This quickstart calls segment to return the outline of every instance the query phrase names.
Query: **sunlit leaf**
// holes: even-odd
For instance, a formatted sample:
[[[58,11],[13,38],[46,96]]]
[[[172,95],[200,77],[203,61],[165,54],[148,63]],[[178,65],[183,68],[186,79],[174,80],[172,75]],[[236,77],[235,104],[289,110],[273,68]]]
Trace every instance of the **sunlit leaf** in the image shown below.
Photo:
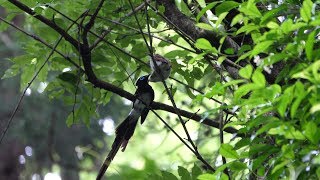
[[[270,46],[273,44],[273,41],[264,41],[259,43],[254,47],[253,51],[252,49],[251,57],[252,57],[256,55],[257,55],[262,52],[266,52],[266,51],[269,47]]]
[[[217,17],[218,16],[223,13],[225,12],[229,12],[230,10],[235,8],[239,6],[239,3],[234,1],[224,1],[215,8],[216,12]]]
[[[320,111],[320,103],[316,103],[318,104],[313,105],[310,110],[310,113],[314,113]]]
[[[254,84],[255,84],[259,87],[265,87],[266,85],[266,80],[264,76],[261,71],[262,70],[256,69],[253,74],[252,76],[252,80]]]
[[[212,174],[203,174],[197,177],[199,178],[196,179],[201,180],[216,180],[216,176],[215,176]]]
[[[199,40],[198,38],[195,44],[196,47],[203,50],[208,50],[212,52],[213,53],[218,53],[217,49],[214,47],[212,47],[211,43],[207,40],[203,38],[200,38]]]
[[[313,6],[313,2],[310,0],[304,0],[303,3],[302,8],[300,10],[300,14],[302,19],[306,22],[308,22],[311,18],[311,13]]]
[[[315,38],[316,31],[311,32],[308,36],[308,40],[307,38],[305,49],[308,60],[310,60],[311,62],[313,55],[313,50]]]
[[[239,74],[240,76],[246,79],[250,79],[251,77],[251,75],[253,71],[253,67],[249,64],[250,65],[246,65],[245,67],[240,69]]]
[[[199,20],[206,12],[207,11],[211,9],[218,3],[220,2],[213,2],[209,4],[204,8],[197,14],[196,21],[199,22]]]
[[[306,126],[305,128],[304,135],[313,143],[317,145],[320,139],[319,133],[318,132],[318,128],[316,123],[312,121],[309,121]]]
[[[228,144],[222,144],[219,150],[219,153],[223,156],[227,158],[238,159],[239,157],[238,153],[234,150],[232,146]]]
[[[209,31],[213,31],[214,29],[211,25],[204,23],[197,23],[196,26],[202,29],[209,30]]]

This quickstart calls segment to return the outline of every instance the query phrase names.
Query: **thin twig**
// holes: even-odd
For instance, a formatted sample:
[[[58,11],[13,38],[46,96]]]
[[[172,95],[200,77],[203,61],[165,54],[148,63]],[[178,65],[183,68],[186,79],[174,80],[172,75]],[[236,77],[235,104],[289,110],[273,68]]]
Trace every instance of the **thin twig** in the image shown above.
[[[220,125],[219,130],[219,134],[220,144],[223,144],[224,142],[224,134],[223,129],[224,125],[223,114],[223,110],[220,110],[219,117]],[[226,168],[225,167],[224,172],[229,178],[230,180],[230,174],[229,176],[228,168]],[[226,159],[223,155],[222,157],[222,161],[224,165],[225,164],[227,163],[226,160]]]
[[[152,36],[153,37],[160,40],[170,44],[172,44],[180,48],[193,53],[195,53],[197,52],[193,50],[180,45],[176,43],[171,40],[168,40],[161,37],[157,36],[151,34]],[[128,25],[121,23],[118,21],[116,21],[102,17],[97,17],[107,21],[111,22],[115,24],[120,25],[129,29],[136,31],[140,33],[139,29],[137,29]],[[161,30],[154,32],[151,33],[159,33],[165,31],[172,30],[168,28],[168,29]],[[146,32],[142,32],[147,35],[149,34]]]
[[[96,9],[95,10],[94,14],[92,15],[89,21],[85,26],[83,33],[85,35],[87,35],[87,32],[93,27],[96,17],[97,16],[99,12],[102,7],[105,0],[101,0]]]
[[[0,20],[4,22],[14,28],[28,36],[41,43],[50,49],[54,49],[53,46],[52,46],[48,43],[43,40],[39,37],[33,34],[27,32],[14,24],[9,22],[3,18],[1,17],[0,16]],[[78,68],[83,69],[80,66],[70,59],[71,58],[65,55],[61,52],[59,50],[55,49],[56,54],[57,53],[64,58],[73,65]]]

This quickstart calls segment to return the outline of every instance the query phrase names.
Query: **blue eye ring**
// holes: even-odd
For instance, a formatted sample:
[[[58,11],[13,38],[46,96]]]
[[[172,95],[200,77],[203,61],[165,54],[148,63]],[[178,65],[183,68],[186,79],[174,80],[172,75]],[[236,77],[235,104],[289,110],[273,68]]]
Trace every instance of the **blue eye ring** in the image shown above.
[[[144,80],[145,76],[141,76],[143,77],[140,77],[140,80]]]

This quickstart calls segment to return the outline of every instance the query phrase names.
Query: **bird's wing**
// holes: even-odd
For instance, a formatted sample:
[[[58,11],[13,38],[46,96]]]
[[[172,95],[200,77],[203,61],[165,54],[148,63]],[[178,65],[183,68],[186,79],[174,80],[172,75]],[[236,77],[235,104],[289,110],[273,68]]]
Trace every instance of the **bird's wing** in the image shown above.
[[[141,114],[141,124],[143,124],[148,114],[149,110],[148,108],[144,108]]]

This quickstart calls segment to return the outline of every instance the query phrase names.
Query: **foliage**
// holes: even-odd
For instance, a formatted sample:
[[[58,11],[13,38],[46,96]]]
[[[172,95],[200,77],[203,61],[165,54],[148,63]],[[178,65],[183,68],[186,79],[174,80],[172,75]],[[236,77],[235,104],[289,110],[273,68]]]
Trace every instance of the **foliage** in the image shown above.
[[[169,1],[159,1],[157,7],[152,0],[147,15],[143,8],[133,14],[129,1],[106,1],[99,12],[88,39],[90,46],[99,40],[96,36],[107,32],[103,41],[92,48],[92,68],[98,78],[129,92],[134,92],[134,80],[150,71],[147,64],[148,47],[141,35],[139,28],[148,34],[149,25],[153,36],[152,45],[158,53],[172,61],[172,79],[168,80],[178,108],[203,116],[201,123],[207,118],[215,119],[221,126],[221,130],[207,132],[200,128],[204,124],[188,126],[189,130],[195,128],[197,134],[196,145],[206,161],[214,168],[214,172],[203,170],[194,165],[190,173],[188,169],[192,161],[186,167],[178,166],[178,173],[159,170],[150,171],[147,177],[155,179],[241,179],[245,178],[286,179],[320,179],[319,133],[320,117],[320,66],[319,35],[320,17],[318,3],[310,0],[298,1],[222,1],[209,3],[203,0],[198,0],[191,3],[176,0],[175,5],[180,11],[179,17],[191,19],[194,24],[184,24],[175,19],[171,19],[178,27],[173,26],[164,16],[171,18],[168,8]],[[112,98],[111,92],[120,93],[105,89],[98,89],[88,78],[88,73],[82,71],[76,66],[83,67],[82,54],[66,40],[61,41],[56,49],[66,55],[74,64],[69,62],[57,53],[49,57],[50,48],[37,41],[31,41],[29,36],[21,34],[20,41],[25,53],[10,59],[13,65],[7,69],[2,78],[20,77],[20,86],[22,90],[29,84],[36,71],[41,70],[37,77],[36,82],[47,82],[46,93],[50,99],[63,99],[64,103],[75,109],[66,118],[67,125],[71,126],[78,123],[83,123],[89,127],[92,119],[100,116],[95,110],[96,106],[108,104]],[[22,2],[35,11],[36,15],[26,16],[24,29],[39,37],[49,44],[55,44],[60,36],[53,28],[41,22],[35,17],[39,14],[51,20],[82,44],[81,35],[83,30],[76,25],[67,30],[72,23],[68,18],[86,23],[90,18],[81,16],[87,9],[92,16],[100,1],[57,1],[53,0],[29,1]],[[164,87],[159,83],[151,85],[156,89],[157,101],[171,105]],[[9,1],[0,2],[7,12],[6,19],[9,21],[21,11]],[[237,138],[231,139],[225,132],[230,128],[237,129]],[[208,142],[215,132],[220,135],[219,143]],[[168,121],[171,127],[177,125],[176,116],[170,115]],[[190,33],[191,29],[178,29],[182,27],[196,27],[194,33]],[[8,28],[7,24],[2,23],[0,27],[3,31]],[[198,35],[194,39],[193,34],[204,32],[208,35]],[[236,77],[233,73],[228,67],[236,68]],[[205,147],[210,144],[219,148],[214,149]],[[136,8],[141,1],[132,1]],[[191,10],[191,6],[199,7],[196,11]],[[140,173],[136,173],[138,178],[143,178]],[[235,42],[236,46],[229,42]]]

